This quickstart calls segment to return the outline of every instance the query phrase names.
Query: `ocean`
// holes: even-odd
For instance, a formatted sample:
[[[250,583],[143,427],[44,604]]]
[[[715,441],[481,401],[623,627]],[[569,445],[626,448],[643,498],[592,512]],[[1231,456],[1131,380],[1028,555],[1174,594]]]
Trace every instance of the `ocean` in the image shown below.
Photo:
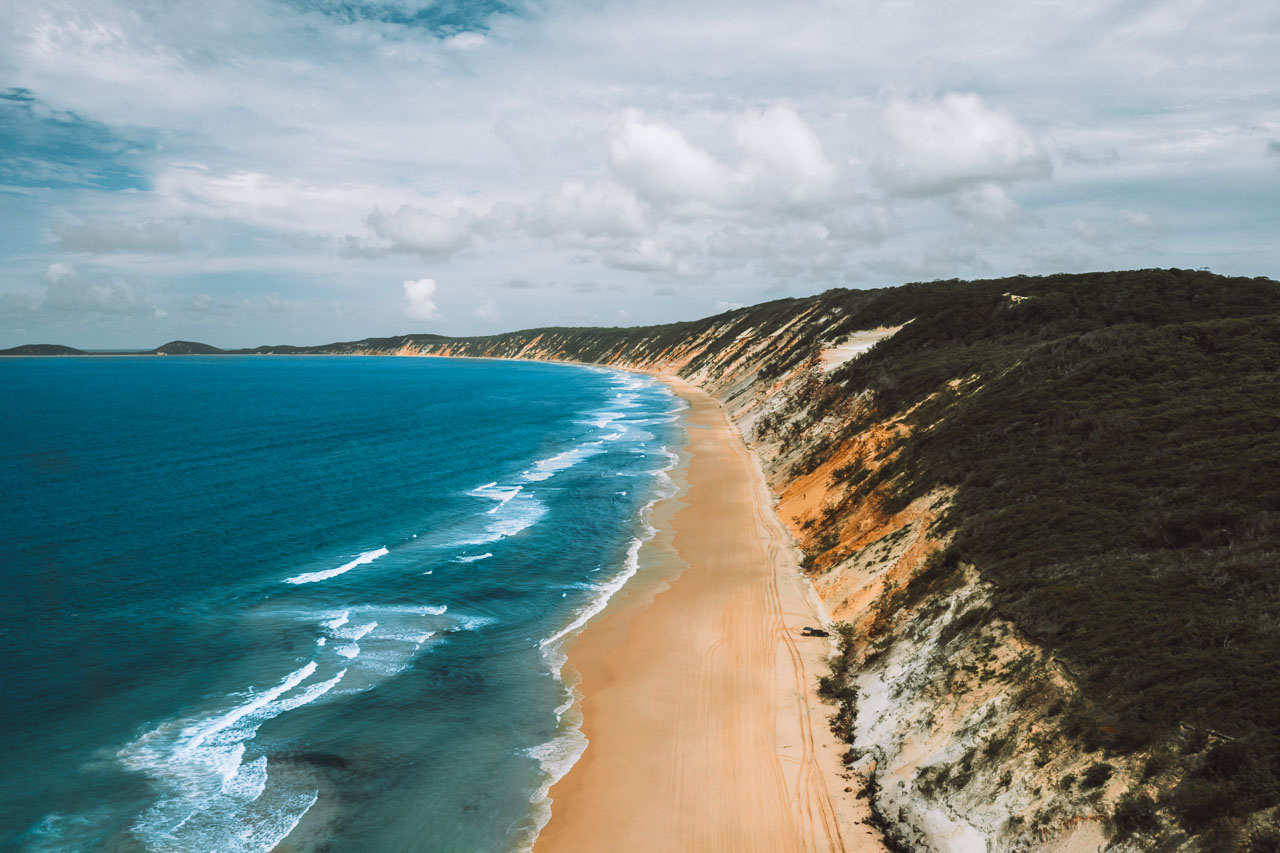
[[[654,501],[671,494],[683,403],[649,377],[578,366],[422,358],[188,356],[18,359],[0,361],[0,643],[0,750],[0,845],[21,850],[218,851],[316,850],[499,851],[526,849],[549,815],[546,790],[579,756],[584,745],[561,669],[563,645],[634,571]]]

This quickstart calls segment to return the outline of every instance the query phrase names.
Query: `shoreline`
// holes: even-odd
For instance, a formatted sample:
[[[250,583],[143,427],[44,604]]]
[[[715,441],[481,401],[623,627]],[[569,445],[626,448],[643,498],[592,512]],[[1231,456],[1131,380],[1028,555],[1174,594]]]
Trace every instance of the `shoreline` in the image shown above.
[[[831,647],[826,640],[799,637],[801,626],[822,624],[810,584],[799,574],[790,540],[778,518],[760,466],[717,400],[677,377],[632,370],[659,379],[690,407],[683,413],[687,439],[672,474],[681,490],[655,505],[650,522],[658,531],[640,550],[642,568],[566,646],[565,672],[574,692],[586,751],[549,789],[551,816],[533,843],[533,850],[723,850],[798,851],[883,850],[878,837],[864,822],[871,812],[839,758],[845,749],[826,728],[831,709],[817,700],[816,681]]]
[[[801,626],[826,624],[821,600],[800,570],[791,538],[779,518],[760,463],[717,399],[677,376],[639,368],[561,359],[394,353],[272,353],[300,357],[418,357],[560,365],[645,376],[658,380],[689,407],[681,412],[687,435],[668,474],[676,482],[676,494],[656,499],[648,511],[654,532],[638,549],[638,568],[580,628],[568,627],[554,649],[574,702],[563,710],[573,734],[586,740],[585,749],[541,791],[543,818],[518,849],[537,852],[563,850],[885,851],[864,792],[864,780],[840,761],[848,747],[829,732],[828,719],[835,710],[817,697],[816,684],[833,649],[827,640],[800,637]],[[153,353],[87,353],[80,357],[136,357]]]

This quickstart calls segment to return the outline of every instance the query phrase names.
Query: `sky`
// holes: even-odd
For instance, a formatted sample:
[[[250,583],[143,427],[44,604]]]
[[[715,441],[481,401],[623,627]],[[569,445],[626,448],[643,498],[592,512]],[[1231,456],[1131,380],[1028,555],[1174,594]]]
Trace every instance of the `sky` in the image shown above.
[[[39,342],[94,348],[152,347],[175,338],[229,347],[315,343],[409,333],[476,335],[543,325],[627,326],[691,319],[774,298],[926,280],[1153,267],[1203,268],[1231,275],[1280,277],[1280,4],[1258,0],[904,0],[563,2],[511,0],[200,0],[0,0],[0,347]]]

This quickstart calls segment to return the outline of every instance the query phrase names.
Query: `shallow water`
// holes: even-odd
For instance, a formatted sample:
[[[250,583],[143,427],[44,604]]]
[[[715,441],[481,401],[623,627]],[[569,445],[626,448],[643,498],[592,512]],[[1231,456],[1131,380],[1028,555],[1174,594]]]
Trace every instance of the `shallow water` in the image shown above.
[[[651,502],[668,491],[680,402],[648,378],[571,366],[430,359],[251,357],[20,359],[0,363],[0,553],[8,581],[0,597],[3,684],[0,837],[22,849],[203,850],[335,849],[504,850],[525,846],[545,819],[545,789],[580,753],[558,646],[633,570]]]

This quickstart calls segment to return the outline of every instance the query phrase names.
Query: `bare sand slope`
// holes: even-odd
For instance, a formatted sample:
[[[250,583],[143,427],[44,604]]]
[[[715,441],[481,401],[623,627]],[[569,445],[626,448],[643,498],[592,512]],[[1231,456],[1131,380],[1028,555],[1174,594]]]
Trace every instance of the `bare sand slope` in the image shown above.
[[[824,724],[830,709],[818,706],[810,690],[828,646],[824,640],[798,637],[802,625],[819,623],[798,576],[758,466],[715,400],[683,381],[664,377],[690,404],[687,490],[667,511],[654,514],[660,533],[648,549],[650,565],[573,644],[568,663],[580,675],[581,707],[589,745],[582,759],[551,791],[553,815],[536,844],[536,851],[769,851],[880,850],[873,833],[860,823],[866,805],[844,790],[839,746]]]

